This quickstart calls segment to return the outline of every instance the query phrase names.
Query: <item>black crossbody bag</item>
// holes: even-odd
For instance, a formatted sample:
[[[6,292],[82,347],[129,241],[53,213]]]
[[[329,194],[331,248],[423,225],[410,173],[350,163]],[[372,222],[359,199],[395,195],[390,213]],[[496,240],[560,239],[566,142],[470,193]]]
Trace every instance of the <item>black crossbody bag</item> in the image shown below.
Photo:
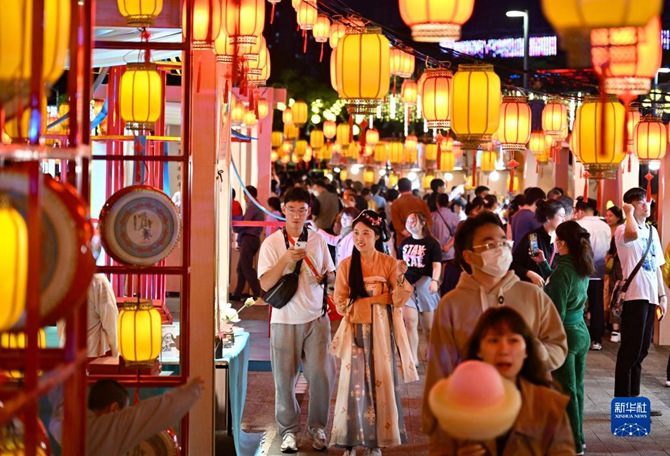
[[[623,303],[625,300],[626,293],[633,279],[638,272],[645,260],[649,252],[652,241],[653,233],[650,226],[648,243],[644,254],[635,267],[628,278],[627,278],[623,284],[621,280],[616,283],[612,293],[612,296],[610,302],[610,311],[615,317],[619,318],[623,310]]]
[[[276,284],[268,290],[263,297],[263,300],[275,308],[280,309],[282,308],[292,299],[296,292],[298,287],[300,272],[303,260],[299,260],[296,265],[293,271],[282,276]],[[304,228],[298,241],[307,241],[307,232]],[[282,231],[285,241],[287,250],[289,247],[289,242],[285,227]]]

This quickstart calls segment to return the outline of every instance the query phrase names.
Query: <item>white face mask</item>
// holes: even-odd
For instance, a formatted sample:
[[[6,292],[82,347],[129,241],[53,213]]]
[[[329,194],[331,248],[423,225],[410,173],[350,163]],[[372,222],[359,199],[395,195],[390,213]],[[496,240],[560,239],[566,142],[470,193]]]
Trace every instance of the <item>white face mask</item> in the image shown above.
[[[487,274],[497,278],[501,278],[506,275],[507,271],[508,271],[513,259],[511,250],[509,247],[501,246],[475,254],[479,255],[482,261],[482,266],[474,265],[478,269]]]

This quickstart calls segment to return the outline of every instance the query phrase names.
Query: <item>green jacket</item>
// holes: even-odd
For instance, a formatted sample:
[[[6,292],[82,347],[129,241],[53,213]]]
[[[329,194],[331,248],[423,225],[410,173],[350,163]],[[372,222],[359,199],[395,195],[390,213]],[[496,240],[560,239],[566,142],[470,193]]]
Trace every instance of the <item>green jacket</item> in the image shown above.
[[[572,255],[568,254],[560,256],[555,259],[555,266],[545,287],[545,291],[553,301],[562,320],[565,321],[567,312],[583,312],[585,303],[587,298],[587,291],[589,280],[589,276],[580,276],[577,272],[574,265]]]

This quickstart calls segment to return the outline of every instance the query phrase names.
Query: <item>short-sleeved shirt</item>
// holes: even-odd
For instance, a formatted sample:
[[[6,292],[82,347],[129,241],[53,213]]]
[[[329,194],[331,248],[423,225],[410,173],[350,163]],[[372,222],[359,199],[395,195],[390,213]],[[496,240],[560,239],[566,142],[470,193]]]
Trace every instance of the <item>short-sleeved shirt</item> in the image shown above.
[[[653,304],[658,304],[659,289],[658,291],[657,269],[665,263],[662,246],[656,229],[645,224],[641,226],[638,224],[638,238],[628,243],[624,242],[625,225],[619,226],[615,232],[615,237],[617,253],[620,260],[624,279],[629,277],[635,267],[646,251],[649,236],[652,235],[652,242],[648,253],[640,269],[633,279],[626,293],[625,300],[646,300]]]
[[[409,237],[403,240],[398,250],[398,258],[404,260],[408,265],[408,269],[405,275],[406,279],[412,284],[416,283],[422,276],[432,276],[432,272],[433,262],[441,262],[442,254],[441,248],[439,242],[431,236],[427,236],[421,239],[416,239]]]
[[[303,260],[297,291],[291,300],[281,309],[273,309],[270,323],[295,324],[302,324],[310,322],[322,316],[323,295],[324,287],[318,283],[316,278],[307,264]],[[258,274],[259,278],[271,269],[278,263],[279,259],[286,251],[286,247],[283,230],[279,230],[267,237],[261,245],[258,262]],[[335,270],[326,242],[320,235],[308,229],[307,255],[319,274],[321,275]],[[282,274],[287,274],[294,270],[296,263],[289,263],[285,268]]]

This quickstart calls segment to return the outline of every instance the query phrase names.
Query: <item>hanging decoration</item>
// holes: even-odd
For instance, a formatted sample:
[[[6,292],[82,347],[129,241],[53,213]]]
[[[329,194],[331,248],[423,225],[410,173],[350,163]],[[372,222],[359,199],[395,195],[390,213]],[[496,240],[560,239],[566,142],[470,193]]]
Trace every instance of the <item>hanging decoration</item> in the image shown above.
[[[337,125],[336,133],[337,141],[341,146],[348,146],[351,140],[351,133],[350,135],[351,128],[349,124],[341,123]]]
[[[223,9],[221,13],[222,25],[225,29],[232,43],[240,45],[251,45],[256,44],[261,37],[264,29],[265,21],[265,4],[263,0],[220,0]]]
[[[292,114],[292,122],[300,128],[306,124],[308,119],[308,106],[306,102],[302,100],[298,100],[293,104],[291,108]]]
[[[163,105],[163,83],[157,69],[156,64],[145,62],[128,64],[126,70],[121,79],[119,91],[119,106],[121,118],[127,123],[126,127],[139,130],[150,130],[154,128],[154,124],[160,117]]]
[[[238,47],[233,43],[232,43],[224,29],[222,28],[218,36],[214,42],[213,52],[217,57],[217,61],[228,64],[233,63],[235,60]]]
[[[388,155],[390,163],[395,165],[400,164],[403,158],[403,152],[404,146],[402,142],[395,140],[391,140],[393,141],[388,142]]]
[[[297,21],[298,25],[301,30],[312,30],[317,21],[318,13],[318,8],[316,0],[301,0],[296,9]]]
[[[480,169],[483,172],[490,172],[495,171],[496,167],[497,158],[497,153],[489,150],[485,150],[481,152]]]
[[[324,43],[328,41],[330,36],[331,22],[327,16],[319,14],[315,23],[312,30],[313,36],[316,42],[321,44],[319,62],[323,60]]]
[[[335,21],[330,27],[329,44],[333,50],[336,48],[340,39],[346,34],[346,27],[342,22]]]
[[[525,145],[529,141],[531,133],[531,110],[528,104],[525,96],[507,96],[502,98],[502,103],[500,107],[500,123],[497,132],[498,141],[500,141],[502,150],[507,152],[519,150],[520,151],[525,150]]]
[[[418,92],[417,83],[411,79],[407,79],[403,81],[401,88],[401,98],[404,104],[410,106],[416,106],[418,99]]]
[[[453,75],[451,71],[443,69],[429,69],[425,70],[420,81],[421,105],[421,110],[424,117],[426,119],[428,128],[446,129],[450,128],[451,122],[451,114],[450,110],[452,93]]]
[[[324,138],[324,134],[323,131],[319,130],[312,130],[310,133],[310,146],[314,149],[319,149],[323,147],[325,142]]]
[[[12,205],[8,194],[3,192],[0,196],[0,237],[3,241],[0,245],[0,275],[3,279],[0,283],[0,300],[3,304],[0,308],[0,331],[4,331],[12,327],[23,313],[25,307],[28,264],[28,235],[26,223],[21,215]]]
[[[283,133],[279,131],[273,131],[271,135],[271,147],[275,149],[281,147],[283,140]]]
[[[405,24],[411,28],[413,40],[419,42],[439,42],[443,40],[460,40],[461,26],[471,17],[474,6],[474,0],[399,0],[399,6],[400,14]]]
[[[151,300],[139,300],[129,303],[121,311],[118,318],[118,332],[119,354],[124,360],[127,366],[144,366],[153,364],[161,352],[161,317],[159,313],[153,306]]]
[[[221,30],[222,26],[222,9],[221,1],[213,0],[193,0],[193,19],[192,28],[193,48],[198,49],[211,49]],[[184,2],[182,9],[182,33],[185,37],[186,23],[187,18],[186,11],[186,2]]]
[[[369,146],[373,148],[379,143],[379,131],[373,128],[369,129],[367,129],[365,133],[365,143]]]
[[[552,136],[557,141],[565,139],[564,133],[567,132],[568,121],[567,114],[567,108],[561,100],[551,99],[546,102],[542,112],[542,128],[546,134]]]
[[[324,135],[329,141],[333,139],[337,133],[337,126],[336,122],[326,120],[328,121],[324,121],[323,126],[323,131]]]
[[[415,56],[399,48],[395,47],[391,47],[390,52],[390,71],[391,75],[400,77],[401,78],[409,78],[413,75],[415,66]]]
[[[155,18],[161,13],[163,6],[163,0],[117,0],[117,3],[120,14],[126,19],[128,26],[142,28],[152,26]]]

